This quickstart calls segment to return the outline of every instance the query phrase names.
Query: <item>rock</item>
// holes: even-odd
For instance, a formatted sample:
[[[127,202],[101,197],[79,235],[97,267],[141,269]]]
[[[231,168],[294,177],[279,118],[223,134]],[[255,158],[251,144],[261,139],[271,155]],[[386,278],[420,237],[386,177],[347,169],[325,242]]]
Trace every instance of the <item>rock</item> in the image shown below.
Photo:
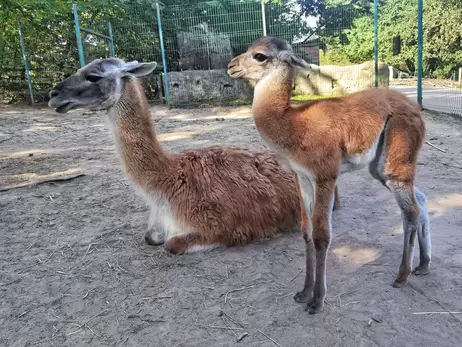
[[[382,323],[384,320],[386,315],[384,311],[380,310],[377,310],[372,314],[371,319],[378,323]]]
[[[229,37],[227,35],[210,32],[206,23],[201,24],[190,28],[189,32],[179,32],[177,35],[177,40],[182,70],[202,70],[225,69],[233,56]]]
[[[176,72],[168,72],[169,88],[172,104],[199,103],[208,101],[212,102],[230,100],[251,100],[253,96],[253,87],[245,80],[232,79],[228,76],[226,68],[217,70],[195,70]]]

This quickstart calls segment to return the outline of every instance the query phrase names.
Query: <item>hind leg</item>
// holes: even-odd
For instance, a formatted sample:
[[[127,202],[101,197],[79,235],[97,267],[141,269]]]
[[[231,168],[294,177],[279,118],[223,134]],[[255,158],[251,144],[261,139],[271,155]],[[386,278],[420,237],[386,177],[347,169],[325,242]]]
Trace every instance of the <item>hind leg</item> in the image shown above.
[[[411,271],[414,247],[419,221],[419,208],[415,199],[413,186],[402,182],[391,181],[387,181],[386,184],[393,193],[400,208],[403,222],[404,242],[402,259],[398,274],[393,284],[394,287],[402,287],[406,285]]]
[[[340,203],[338,190],[338,186],[336,185],[335,187],[334,196],[333,211],[339,210],[341,206]]]
[[[209,250],[220,246],[220,243],[207,239],[202,234],[193,232],[193,233],[182,234],[173,236],[169,238],[165,244],[165,249],[170,252],[174,254],[178,254],[198,252]]]
[[[419,265],[412,271],[416,275],[425,275],[429,273],[429,267],[431,259],[431,241],[429,219],[426,199],[425,195],[416,188],[414,188],[414,193],[418,204],[420,209],[419,225],[417,232],[419,247],[419,252],[420,258]]]
[[[408,99],[403,98],[403,107],[395,109],[392,116],[388,118],[387,123],[380,139],[377,154],[373,164],[376,168],[378,177],[393,193],[401,211],[404,239],[402,259],[398,274],[393,284],[394,287],[401,287],[407,284],[408,278],[411,272],[413,252],[419,221],[420,209],[415,197],[414,184],[417,157],[424,140],[425,130],[425,124],[419,110],[406,104]]]

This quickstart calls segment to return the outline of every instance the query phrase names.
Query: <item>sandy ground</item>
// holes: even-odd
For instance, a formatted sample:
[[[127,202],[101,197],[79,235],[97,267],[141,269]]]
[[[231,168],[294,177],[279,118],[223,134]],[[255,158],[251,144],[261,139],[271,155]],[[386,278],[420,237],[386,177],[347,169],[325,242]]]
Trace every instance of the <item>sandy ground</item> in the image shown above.
[[[341,177],[339,185],[342,207],[333,217],[334,236],[328,259],[328,303],[322,313],[311,316],[291,296],[303,286],[304,246],[299,233],[290,233],[244,246],[174,257],[158,247],[147,246],[143,239],[148,207],[131,189],[121,171],[104,114],[76,111],[63,116],[49,109],[3,108],[0,112],[0,346],[284,346],[460,346],[462,314],[415,314],[425,312],[462,312],[462,120],[427,114],[427,139],[447,152],[425,145],[420,155],[417,185],[428,195],[433,245],[432,273],[423,277],[412,276],[407,287],[395,290],[391,285],[402,253],[402,235],[399,211],[390,193],[371,178],[366,170]],[[265,147],[256,132],[248,108],[227,109],[169,110],[156,106],[152,110],[159,136],[164,146],[171,152],[214,144],[243,146],[257,149]],[[71,178],[80,174],[84,175],[62,182],[31,184],[52,178]]]

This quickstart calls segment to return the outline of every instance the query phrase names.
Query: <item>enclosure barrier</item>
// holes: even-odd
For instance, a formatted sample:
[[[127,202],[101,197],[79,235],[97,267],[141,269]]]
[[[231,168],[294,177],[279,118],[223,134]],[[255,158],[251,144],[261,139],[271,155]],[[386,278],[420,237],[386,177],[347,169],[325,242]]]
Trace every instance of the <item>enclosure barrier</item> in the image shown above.
[[[223,2],[197,2],[196,6],[189,7],[167,3],[142,1],[138,3],[114,2],[110,6],[99,3],[74,3],[70,8],[43,13],[38,9],[34,15],[18,18],[0,34],[0,96],[3,101],[18,102],[26,98],[31,104],[46,102],[48,91],[53,85],[93,59],[114,56],[127,60],[154,61],[159,63],[154,75],[142,80],[150,102],[162,102],[171,106],[236,105],[251,103],[253,87],[244,81],[231,80],[226,73],[226,66],[233,56],[243,53],[251,42],[263,35],[278,36],[290,42],[297,53],[308,62],[315,65],[312,71],[302,71],[298,74],[294,91],[294,102],[341,94],[376,86],[387,86],[400,89],[426,108],[446,112],[462,114],[462,61],[454,61],[455,69],[437,76],[446,76],[445,80],[430,79],[432,73],[423,65],[427,55],[423,50],[423,44],[427,38],[425,28],[431,21],[423,22],[423,16],[432,14],[432,8],[421,0],[412,0],[405,5],[416,15],[408,20],[417,22],[416,36],[401,44],[404,36],[387,29],[387,0],[360,7],[352,5],[341,5],[327,8],[316,18],[306,16],[296,0],[270,1],[249,1],[227,0]],[[382,61],[403,61],[401,48],[405,50],[410,44],[415,46],[415,68],[409,65],[410,73],[405,73],[399,64],[387,65]],[[446,9],[452,2],[441,4],[444,13],[452,13],[457,23],[457,11]],[[356,41],[360,33],[364,37],[363,42]],[[9,30],[16,27],[16,34]],[[392,49],[394,59],[389,57]],[[439,82],[429,87],[432,81]]]

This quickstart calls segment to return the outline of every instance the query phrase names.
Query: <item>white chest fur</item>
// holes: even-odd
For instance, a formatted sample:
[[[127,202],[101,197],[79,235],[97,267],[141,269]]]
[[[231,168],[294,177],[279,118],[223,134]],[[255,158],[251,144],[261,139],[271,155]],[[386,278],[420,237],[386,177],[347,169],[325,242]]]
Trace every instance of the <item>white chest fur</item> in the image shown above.
[[[190,232],[189,228],[179,221],[178,220],[175,215],[168,200],[161,196],[156,194],[147,194],[141,191],[141,194],[146,200],[150,208],[149,231],[153,240],[159,243],[166,242],[169,238],[173,236]]]

